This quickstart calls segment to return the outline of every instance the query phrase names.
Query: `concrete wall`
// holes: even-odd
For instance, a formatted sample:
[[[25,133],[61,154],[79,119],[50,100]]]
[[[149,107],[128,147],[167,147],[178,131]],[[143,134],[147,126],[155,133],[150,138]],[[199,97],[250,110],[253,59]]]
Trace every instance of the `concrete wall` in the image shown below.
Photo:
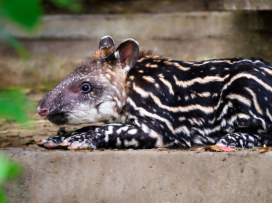
[[[109,15],[77,16],[45,16],[40,30],[31,36],[13,28],[9,25],[5,24],[10,31],[17,37],[20,38],[27,50],[32,56],[28,59],[22,59],[18,58],[15,52],[5,45],[1,44],[0,49],[0,87],[6,86],[23,85],[31,87],[47,83],[55,83],[59,81],[75,68],[76,64],[85,58],[92,55],[93,51],[97,49],[99,40],[103,35],[110,35],[115,39],[116,45],[126,38],[133,37],[140,43],[141,48],[151,50],[163,56],[181,60],[201,60],[210,58],[241,57],[258,57],[272,62],[272,46],[271,21],[267,20],[266,16],[271,16],[270,12],[265,16],[258,13],[230,12],[190,12],[186,13],[162,14],[151,15],[147,14],[131,15]]]
[[[224,8],[228,10],[272,10],[272,0],[224,0]]]
[[[77,152],[54,150],[32,150],[11,148],[4,151],[9,157],[21,161],[25,169],[23,176],[19,179],[5,184],[10,203],[35,203],[39,202],[48,203],[56,202],[61,203],[89,202],[96,203],[109,202],[113,203],[128,202],[132,203],[145,202],[155,202],[214,203],[225,203],[234,202],[245,203],[272,202],[272,177],[271,173],[272,163],[272,152],[262,154],[257,151],[250,150],[230,153],[217,153],[209,152],[196,154],[196,152],[145,150],[111,151]]]

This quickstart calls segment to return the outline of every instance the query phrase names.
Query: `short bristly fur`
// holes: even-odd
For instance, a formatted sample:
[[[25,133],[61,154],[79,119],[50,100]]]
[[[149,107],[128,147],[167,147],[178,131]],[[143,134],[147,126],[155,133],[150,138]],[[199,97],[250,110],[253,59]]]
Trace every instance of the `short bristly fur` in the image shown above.
[[[95,51],[94,55],[80,64],[77,68],[54,88],[43,97],[37,109],[41,116],[45,116],[52,122],[56,124],[76,124],[102,122],[110,123],[102,126],[84,128],[71,133],[59,135],[44,140],[38,145],[49,148],[68,147],[69,149],[106,148],[143,148],[166,147],[191,147],[192,145],[215,144],[233,147],[250,147],[271,144],[272,101],[272,69],[270,63],[257,59],[216,59],[197,62],[189,62],[170,60],[139,49],[138,43],[132,39],[125,40],[116,48],[111,37],[107,36],[102,38],[99,44],[99,50]]]

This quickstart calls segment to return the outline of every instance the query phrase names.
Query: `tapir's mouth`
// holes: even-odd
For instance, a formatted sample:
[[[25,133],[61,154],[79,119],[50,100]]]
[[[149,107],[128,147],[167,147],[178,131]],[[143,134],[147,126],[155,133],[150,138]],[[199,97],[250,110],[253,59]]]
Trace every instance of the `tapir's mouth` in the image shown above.
[[[66,124],[68,123],[67,114],[64,112],[60,112],[62,113],[51,113],[46,116],[47,119],[51,122],[57,125],[61,125]]]

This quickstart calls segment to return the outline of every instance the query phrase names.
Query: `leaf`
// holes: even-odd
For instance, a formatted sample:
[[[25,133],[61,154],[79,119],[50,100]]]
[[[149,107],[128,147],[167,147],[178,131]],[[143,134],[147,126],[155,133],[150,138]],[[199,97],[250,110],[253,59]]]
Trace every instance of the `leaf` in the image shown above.
[[[42,11],[40,4],[35,0],[2,0],[2,2],[0,5],[1,9],[0,9],[2,16],[3,16],[12,20],[23,27],[29,30],[33,30],[38,24],[42,13],[41,11]]]
[[[21,173],[22,169],[20,165],[19,164],[15,162],[10,160],[7,158],[2,154],[0,154],[0,183],[4,181],[5,180],[17,177]]]
[[[1,186],[0,189],[0,203],[6,203],[6,200],[3,189],[2,188]]]
[[[5,26],[0,26],[0,40],[12,47],[12,48],[16,50],[20,57],[24,58],[28,58],[29,57],[29,53],[25,50],[21,43],[8,32],[4,27]]]
[[[6,119],[14,120],[18,122],[23,123],[27,122],[29,119],[27,115],[27,110],[28,112],[30,108],[31,109],[32,104],[26,97],[23,93],[17,90],[11,90],[9,91],[0,91],[0,117],[2,117]]]
[[[22,168],[19,163],[13,161],[9,159],[4,155],[0,153],[0,199],[0,203],[5,203],[6,201],[5,194],[2,187],[1,186],[2,185],[1,183],[6,180],[17,177],[21,174],[22,170]]]
[[[222,146],[216,145],[212,145],[210,146],[206,146],[205,149],[207,151],[222,152],[229,152],[236,151],[236,149]]]
[[[236,151],[236,149],[230,147],[226,147],[217,145],[212,146],[215,147],[218,149],[223,150],[223,152],[229,152]]]
[[[272,148],[270,147],[264,147],[264,148],[259,150],[260,153],[263,153],[272,151]]]
[[[61,8],[64,8],[69,10],[73,12],[80,12],[78,11],[82,10],[82,5],[79,3],[73,0],[50,0],[52,3]]]
[[[7,157],[0,153],[0,203],[5,203],[6,201],[5,194],[2,187],[1,188],[1,183],[6,180],[9,179],[17,177],[21,174],[22,170],[21,165],[20,167],[19,163],[13,161],[7,158]]]
[[[10,160],[8,171],[7,169],[7,174],[6,178],[8,179],[12,179],[17,177],[19,176],[21,172],[21,168],[19,164],[15,162],[11,161]]]
[[[222,152],[225,151],[217,147],[214,146],[216,145],[212,145],[210,146],[206,146],[205,149],[207,151]]]
[[[267,152],[267,150],[265,149],[260,149],[259,152],[262,153]]]
[[[197,153],[202,153],[206,151],[205,149],[201,149],[197,151],[195,152]]]

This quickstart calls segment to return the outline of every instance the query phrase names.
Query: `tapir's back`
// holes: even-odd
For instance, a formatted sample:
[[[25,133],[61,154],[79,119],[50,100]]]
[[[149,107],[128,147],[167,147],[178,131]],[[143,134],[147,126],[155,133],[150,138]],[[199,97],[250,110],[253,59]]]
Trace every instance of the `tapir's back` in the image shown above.
[[[196,144],[211,144],[216,142],[225,134],[235,132],[270,132],[271,117],[272,109],[269,102],[272,98],[272,70],[270,64],[258,59],[216,59],[197,62],[188,62],[165,59],[148,53],[140,58],[133,69],[129,72],[128,83],[130,84],[129,105],[128,111],[139,119],[144,121],[149,128],[156,129],[159,133],[164,135],[165,142],[169,143],[177,139],[180,141],[192,142]]]

